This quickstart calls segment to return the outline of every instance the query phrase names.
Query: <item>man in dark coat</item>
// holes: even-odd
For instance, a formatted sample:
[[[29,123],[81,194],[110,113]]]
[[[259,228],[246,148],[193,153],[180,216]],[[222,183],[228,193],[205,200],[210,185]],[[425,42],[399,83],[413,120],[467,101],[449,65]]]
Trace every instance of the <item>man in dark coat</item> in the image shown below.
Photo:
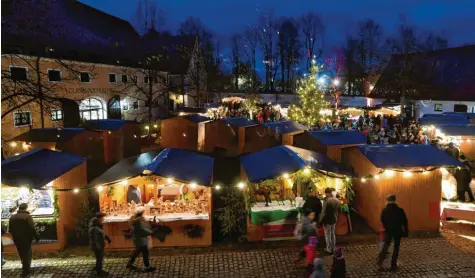
[[[325,234],[326,248],[326,252],[332,255],[336,247],[336,238],[335,229],[341,207],[341,202],[333,195],[334,189],[332,188],[326,188],[325,190],[326,198],[324,202],[320,219],[319,223],[323,225]]]
[[[470,202],[474,202],[475,200],[475,199],[472,192],[470,187],[471,179],[471,175],[470,166],[468,162],[469,161],[464,161],[464,167],[460,168],[455,171],[455,176],[457,183],[457,187],[458,199],[463,202],[465,202],[466,201],[465,196],[465,192],[467,192],[469,196]]]
[[[457,159],[458,159],[460,154],[459,150],[455,147],[453,143],[451,143],[453,142],[449,143],[448,148],[446,150],[447,153]]]
[[[382,210],[381,217],[381,222],[383,226],[385,231],[383,248],[381,248],[378,258],[377,263],[379,267],[381,267],[386,257],[388,249],[390,245],[392,240],[394,240],[394,248],[391,263],[391,270],[396,270],[397,266],[397,262],[401,238],[408,236],[408,221],[405,212],[396,202],[396,195],[390,195],[387,197],[387,201],[386,207]]]
[[[302,208],[303,211],[309,210],[314,212],[315,214],[315,221],[318,221],[323,208],[322,205],[320,198],[318,198],[316,190],[310,192]]]
[[[101,212],[97,212],[95,217],[90,220],[88,232],[90,243],[91,248],[93,251],[96,259],[95,272],[100,276],[106,276],[109,274],[103,270],[104,253],[105,245],[105,241],[108,241],[109,245],[111,242],[111,240],[105,232],[104,232],[102,224],[103,218],[105,214]]]
[[[19,206],[19,210],[16,214],[12,215],[9,221],[9,230],[13,238],[14,243],[18,251],[22,264],[22,276],[28,276],[31,272],[32,250],[32,245],[33,239],[39,240],[39,236],[34,227],[33,219],[30,214],[27,210],[28,206],[25,202]]]

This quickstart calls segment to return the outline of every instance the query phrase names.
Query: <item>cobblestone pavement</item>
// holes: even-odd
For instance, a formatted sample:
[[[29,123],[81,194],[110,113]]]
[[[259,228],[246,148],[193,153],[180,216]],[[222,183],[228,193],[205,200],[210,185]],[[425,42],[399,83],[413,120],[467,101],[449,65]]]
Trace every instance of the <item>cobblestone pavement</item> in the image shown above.
[[[252,250],[244,252],[228,251],[207,252],[200,254],[161,256],[154,256],[151,263],[159,269],[154,273],[130,272],[125,270],[126,258],[107,258],[105,264],[105,269],[111,273],[111,277],[218,277],[222,278],[245,277],[303,277],[304,270],[294,265],[298,247],[273,249],[267,248]],[[344,246],[344,253],[347,263],[348,277],[475,277],[475,256],[461,251],[451,245],[444,238],[434,239],[409,239],[403,241],[400,254],[400,267],[396,273],[384,272],[378,272],[374,262],[379,247],[375,244],[355,244]],[[94,263],[92,257],[74,257],[64,259],[50,258],[33,261],[34,274],[30,277],[43,277],[47,278],[66,277],[93,277],[91,269]],[[2,268],[2,277],[19,277],[21,265],[18,261],[10,261]],[[324,257],[327,267],[331,262],[331,257]]]

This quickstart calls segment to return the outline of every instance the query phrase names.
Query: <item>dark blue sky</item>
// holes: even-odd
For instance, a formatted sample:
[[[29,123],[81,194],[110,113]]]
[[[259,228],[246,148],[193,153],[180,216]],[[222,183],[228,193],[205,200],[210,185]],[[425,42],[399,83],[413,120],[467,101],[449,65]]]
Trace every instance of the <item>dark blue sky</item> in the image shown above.
[[[241,30],[248,24],[254,22],[258,14],[256,10],[257,5],[262,10],[274,9],[276,16],[298,16],[310,10],[319,13],[322,17],[326,26],[326,47],[339,46],[346,36],[354,30],[356,22],[371,17],[382,25],[385,34],[393,33],[400,18],[400,14],[404,14],[408,22],[418,26],[422,29],[442,34],[449,38],[450,46],[456,46],[466,44],[475,44],[475,0],[330,0],[326,1],[310,0],[270,0],[266,1],[238,0],[157,0],[158,7],[164,10],[167,16],[167,27],[174,32],[181,22],[189,16],[194,16],[200,18],[202,22],[215,32],[220,38],[224,39]],[[80,0],[83,2],[108,13],[132,22],[138,0]]]

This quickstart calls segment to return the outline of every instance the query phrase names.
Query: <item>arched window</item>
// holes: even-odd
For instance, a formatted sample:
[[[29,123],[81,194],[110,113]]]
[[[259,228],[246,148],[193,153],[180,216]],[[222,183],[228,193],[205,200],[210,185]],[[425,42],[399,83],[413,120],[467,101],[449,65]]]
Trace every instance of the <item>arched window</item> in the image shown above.
[[[94,98],[88,98],[83,100],[79,106],[80,114],[81,119],[87,120],[91,120],[104,119],[105,117],[105,111],[103,103],[99,100]]]

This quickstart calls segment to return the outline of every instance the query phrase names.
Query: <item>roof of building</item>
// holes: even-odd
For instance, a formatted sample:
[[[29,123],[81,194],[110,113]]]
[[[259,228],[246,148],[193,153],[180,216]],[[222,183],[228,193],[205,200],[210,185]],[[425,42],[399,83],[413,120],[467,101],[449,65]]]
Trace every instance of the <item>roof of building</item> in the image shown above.
[[[99,120],[89,120],[83,124],[83,126],[89,129],[98,130],[118,130],[124,126],[125,124],[130,123],[138,124],[137,122],[128,120],[114,119],[103,119]]]
[[[405,55],[401,54],[392,56],[390,61],[384,70],[371,93],[368,97],[375,98],[382,98],[400,100],[400,92],[403,88],[408,91],[409,98],[423,100],[442,100],[465,101],[475,101],[475,70],[473,66],[475,63],[475,45],[444,49],[435,51]],[[410,76],[406,78],[400,76]]]
[[[469,113],[453,112],[444,112],[443,115],[456,116],[466,117],[470,119],[475,118],[475,113]]]
[[[62,152],[54,151],[48,149],[38,148],[4,160],[1,164],[1,183],[10,186],[25,186],[37,189],[41,188],[70,170],[75,167],[86,161],[86,158]]]
[[[93,186],[109,184],[116,183],[122,180],[135,177],[140,175],[151,164],[154,159],[159,153],[158,151],[149,151],[151,152],[146,152],[139,155],[122,159],[106,171],[101,175],[88,184]]]
[[[469,125],[440,125],[436,127],[440,130],[440,131],[446,135],[451,136],[475,136],[475,125],[471,124]]]
[[[302,169],[307,166],[309,166],[313,169],[317,169],[333,173],[345,175],[354,175],[340,164],[332,160],[325,155],[307,150],[290,146],[277,146],[243,156],[241,158],[241,163],[250,182],[260,182],[264,180],[274,178],[280,176],[284,173],[291,173]]]
[[[330,130],[328,131],[308,131],[308,134],[319,141],[325,145],[341,145],[362,144],[366,144],[367,140],[366,136],[360,132],[356,131],[346,130]]]
[[[231,126],[240,127],[251,126],[256,125],[259,123],[257,122],[249,119],[247,118],[238,117],[234,118],[225,118],[221,119],[223,122]]]
[[[38,142],[65,142],[82,133],[86,129],[82,128],[40,128],[36,129],[32,129],[8,141]]]
[[[309,128],[305,126],[293,121],[287,120],[285,121],[280,121],[270,122],[262,124],[264,126],[269,128],[275,132],[281,134],[294,133],[292,132],[302,131],[307,129]]]
[[[365,145],[356,147],[367,158],[368,158],[372,164],[379,168],[385,169],[398,168],[425,167],[458,166],[462,166],[461,162],[448,154],[438,149],[438,148],[427,145],[401,145],[403,144],[393,145]]]
[[[201,185],[211,185],[214,163],[214,158],[194,152],[187,151],[179,149],[167,148],[162,151],[146,169],[149,170],[155,175],[163,177],[171,177],[178,180],[186,182],[195,182]]]
[[[464,117],[456,116],[425,116],[421,118],[418,121],[420,125],[435,125],[450,124],[465,125],[470,124],[470,120]]]

